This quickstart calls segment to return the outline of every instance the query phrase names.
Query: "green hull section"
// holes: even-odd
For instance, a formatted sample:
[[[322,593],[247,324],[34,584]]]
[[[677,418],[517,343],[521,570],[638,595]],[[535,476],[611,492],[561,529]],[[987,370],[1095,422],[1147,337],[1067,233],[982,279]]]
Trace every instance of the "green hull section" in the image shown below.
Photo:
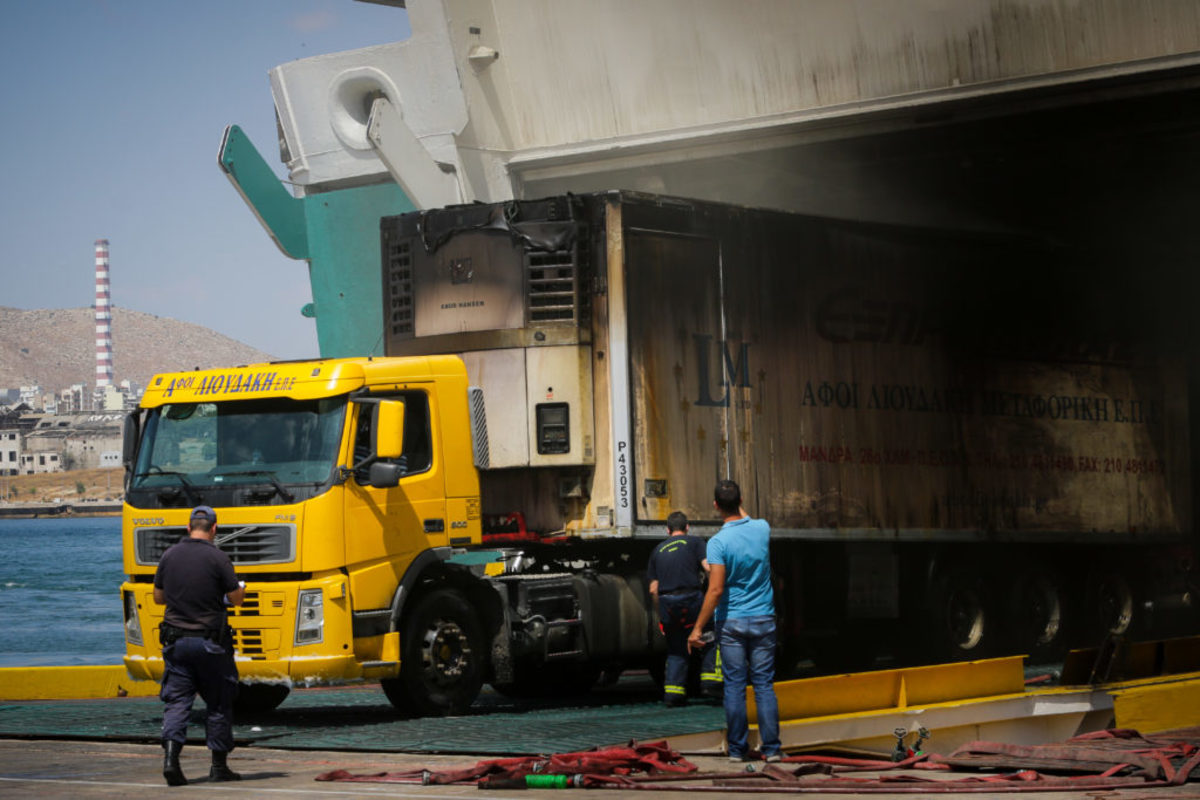
[[[383,355],[383,310],[379,218],[415,210],[413,205],[395,182],[340,189],[295,199],[283,186],[245,134],[235,125],[226,130],[217,162],[284,254],[299,260],[307,260],[313,301],[299,313],[315,318],[321,357]]]

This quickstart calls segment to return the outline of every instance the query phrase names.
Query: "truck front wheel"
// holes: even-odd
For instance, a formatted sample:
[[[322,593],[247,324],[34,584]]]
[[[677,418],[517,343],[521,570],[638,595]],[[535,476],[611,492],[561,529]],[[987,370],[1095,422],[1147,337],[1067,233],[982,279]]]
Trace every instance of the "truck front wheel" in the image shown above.
[[[486,652],[483,635],[476,614],[462,594],[452,589],[438,589],[421,598],[408,616],[401,632],[401,666],[399,678],[382,680],[382,687],[390,702],[399,710],[419,716],[446,716],[464,713],[477,696],[482,684]]]
[[[290,686],[279,684],[257,684],[239,683],[238,694],[234,702],[234,711],[235,717],[251,716],[272,711],[282,703],[288,696],[290,692]]]

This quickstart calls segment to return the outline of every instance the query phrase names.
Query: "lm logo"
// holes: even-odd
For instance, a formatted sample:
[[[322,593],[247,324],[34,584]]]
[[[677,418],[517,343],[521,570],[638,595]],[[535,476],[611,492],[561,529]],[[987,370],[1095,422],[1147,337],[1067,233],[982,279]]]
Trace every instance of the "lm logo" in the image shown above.
[[[750,343],[738,343],[731,346],[730,342],[720,341],[717,368],[719,375],[719,397],[713,398],[710,368],[713,363],[712,353],[713,337],[705,334],[694,334],[698,368],[698,396],[695,404],[699,406],[712,407],[730,407],[730,386],[745,388],[751,387],[748,353]]]

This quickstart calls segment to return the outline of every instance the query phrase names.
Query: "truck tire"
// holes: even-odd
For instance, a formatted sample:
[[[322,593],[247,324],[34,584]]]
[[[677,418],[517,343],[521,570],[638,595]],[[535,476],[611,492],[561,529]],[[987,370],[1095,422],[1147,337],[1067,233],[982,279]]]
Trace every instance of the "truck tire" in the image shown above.
[[[1098,646],[1109,636],[1125,637],[1130,634],[1137,622],[1136,599],[1132,584],[1120,568],[1111,565],[1093,569],[1089,574],[1085,594],[1084,618],[1086,637],[1085,646]]]
[[[1061,573],[1046,565],[1034,565],[1017,571],[1015,579],[1009,588],[1006,619],[1009,625],[1008,650],[1015,654],[1025,654],[1035,661],[1059,660],[1065,654],[1070,613],[1068,606],[1068,595]]]
[[[252,715],[270,712],[279,706],[290,695],[290,687],[280,684],[269,684],[259,683],[255,684],[239,683],[237,696],[234,702],[234,712],[235,718],[247,715]]]
[[[438,589],[421,598],[406,618],[401,634],[401,661],[400,678],[381,680],[382,687],[390,702],[400,711],[417,716],[450,716],[464,713],[479,694],[485,669],[486,649],[478,615],[461,593],[452,589]]]
[[[933,578],[928,589],[924,611],[920,624],[925,633],[926,650],[918,655],[918,662],[935,663],[970,660],[991,656],[996,635],[995,615],[992,608],[991,597],[980,569],[969,562],[946,563]]]

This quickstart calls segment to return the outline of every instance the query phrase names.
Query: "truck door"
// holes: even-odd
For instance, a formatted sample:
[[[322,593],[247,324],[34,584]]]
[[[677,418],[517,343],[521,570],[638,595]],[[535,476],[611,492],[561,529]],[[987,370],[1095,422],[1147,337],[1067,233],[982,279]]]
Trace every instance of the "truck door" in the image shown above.
[[[402,476],[396,487],[376,488],[369,485],[367,467],[358,468],[347,481],[345,545],[355,610],[361,611],[388,607],[405,569],[421,551],[446,544],[444,484],[442,469],[431,431],[429,394],[421,390],[409,390],[381,397],[403,401],[405,406],[403,455],[397,461],[402,464]],[[372,408],[369,404],[356,404],[354,463],[360,464],[371,454]]]
[[[728,446],[731,416],[739,403],[741,378],[733,373],[746,368],[740,333],[728,331],[723,324],[719,241],[707,237],[634,229],[627,231],[626,244],[630,342],[631,405],[633,413],[636,514],[639,520],[664,520],[671,510],[681,509],[692,519],[713,519],[712,492],[714,481],[731,473],[731,450]]]

